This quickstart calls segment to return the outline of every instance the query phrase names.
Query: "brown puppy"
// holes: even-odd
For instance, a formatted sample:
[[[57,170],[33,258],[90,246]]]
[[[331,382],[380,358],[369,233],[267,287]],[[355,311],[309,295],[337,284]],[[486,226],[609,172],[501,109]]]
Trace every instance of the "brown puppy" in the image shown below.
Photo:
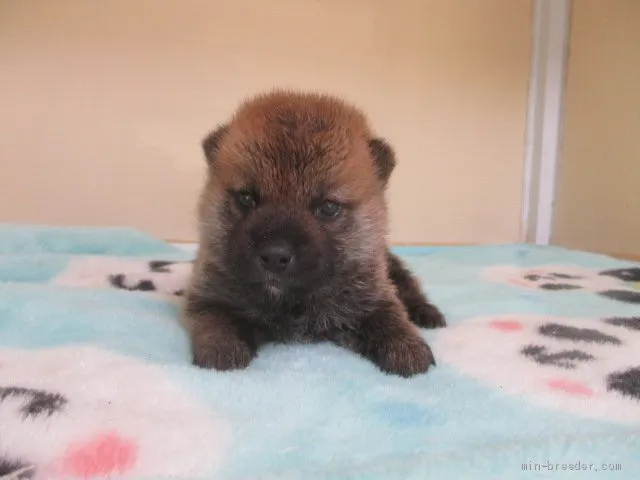
[[[425,371],[435,362],[430,349],[411,322],[426,328],[445,326],[444,317],[423,295],[419,283],[387,247],[387,210],[383,194],[395,165],[394,152],[384,140],[374,137],[362,112],[338,99],[325,95],[276,91],[252,98],[241,105],[229,123],[215,129],[202,143],[209,170],[199,204],[200,246],[184,307],[183,320],[190,333],[194,365],[224,370],[248,367],[262,342],[302,342],[331,341],[368,358],[384,371],[407,377]]]

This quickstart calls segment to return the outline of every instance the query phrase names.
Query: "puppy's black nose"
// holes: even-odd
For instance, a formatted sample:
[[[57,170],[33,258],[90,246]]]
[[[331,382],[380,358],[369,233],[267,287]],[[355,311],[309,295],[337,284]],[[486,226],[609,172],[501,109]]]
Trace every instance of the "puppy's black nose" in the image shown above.
[[[293,252],[291,247],[287,243],[281,242],[276,242],[264,246],[260,251],[260,260],[264,268],[274,273],[282,273],[289,269],[293,262]]]

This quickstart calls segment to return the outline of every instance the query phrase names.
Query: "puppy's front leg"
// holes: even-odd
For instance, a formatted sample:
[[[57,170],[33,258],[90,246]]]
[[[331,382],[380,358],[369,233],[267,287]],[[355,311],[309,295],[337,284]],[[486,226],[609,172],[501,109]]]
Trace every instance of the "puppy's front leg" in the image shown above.
[[[410,320],[419,327],[428,328],[437,328],[446,326],[446,321],[444,316],[440,310],[433,304],[429,300],[423,291],[419,281],[400,259],[398,256],[387,250],[387,261],[389,274],[389,278],[396,288],[399,299],[404,305],[406,309]]]
[[[209,309],[195,313],[189,312],[188,306],[183,318],[190,335],[193,359],[193,364],[200,367],[224,371],[228,370],[243,369],[249,366],[251,362],[255,357],[257,352],[257,346],[254,333],[247,324],[218,309]]]
[[[350,349],[369,359],[383,371],[388,373],[407,377],[426,372],[435,362],[433,354],[430,348],[419,335],[417,329],[409,320],[406,312],[401,303],[396,299],[390,299],[380,303],[374,312],[363,317],[359,322],[355,330],[342,331],[334,339],[335,343]]]

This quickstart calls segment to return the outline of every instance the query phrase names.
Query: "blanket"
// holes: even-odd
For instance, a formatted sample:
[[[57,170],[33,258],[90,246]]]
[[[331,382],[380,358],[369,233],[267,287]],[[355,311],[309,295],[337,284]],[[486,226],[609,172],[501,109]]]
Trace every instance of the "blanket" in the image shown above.
[[[194,255],[134,230],[106,228],[64,228],[0,225],[0,479],[10,479],[327,479],[521,479],[551,476],[555,478],[634,478],[640,473],[640,265],[603,256],[552,247],[513,245],[465,247],[396,248],[450,321],[446,329],[420,331],[434,350],[438,365],[428,373],[407,379],[382,374],[373,364],[331,344],[266,346],[247,370],[221,373],[192,367],[188,338],[176,319]]]

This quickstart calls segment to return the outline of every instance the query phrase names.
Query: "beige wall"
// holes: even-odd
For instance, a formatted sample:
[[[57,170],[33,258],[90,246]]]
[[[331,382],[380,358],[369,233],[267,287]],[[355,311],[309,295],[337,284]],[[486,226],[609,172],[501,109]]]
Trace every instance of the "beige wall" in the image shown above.
[[[553,236],[553,243],[570,247],[610,253],[640,254],[640,2],[636,0],[581,0],[573,2],[571,42],[566,91],[563,146],[559,168]]]
[[[377,131],[389,139],[397,150],[400,164],[391,188],[392,239],[397,242],[506,242],[519,240],[526,100],[530,57],[531,0],[398,0],[276,0],[268,1],[157,0],[1,0],[0,5],[0,221],[98,225],[130,225],[170,239],[194,239],[193,207],[204,169],[198,143],[207,130],[227,116],[243,96],[275,85],[325,90],[344,95],[366,109]]]

